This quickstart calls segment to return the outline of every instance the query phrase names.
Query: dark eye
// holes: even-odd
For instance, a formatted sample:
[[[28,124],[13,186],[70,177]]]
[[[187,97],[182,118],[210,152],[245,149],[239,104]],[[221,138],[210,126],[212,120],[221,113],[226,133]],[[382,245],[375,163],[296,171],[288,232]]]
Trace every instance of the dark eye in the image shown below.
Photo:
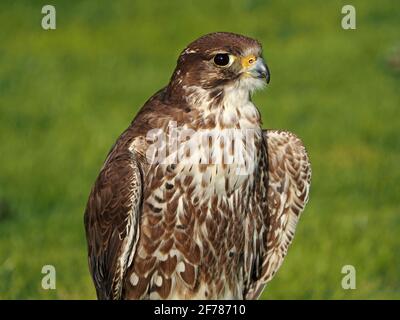
[[[214,58],[214,63],[219,66],[225,66],[229,64],[230,60],[230,59],[229,55],[224,53],[219,53],[221,54],[216,54]]]

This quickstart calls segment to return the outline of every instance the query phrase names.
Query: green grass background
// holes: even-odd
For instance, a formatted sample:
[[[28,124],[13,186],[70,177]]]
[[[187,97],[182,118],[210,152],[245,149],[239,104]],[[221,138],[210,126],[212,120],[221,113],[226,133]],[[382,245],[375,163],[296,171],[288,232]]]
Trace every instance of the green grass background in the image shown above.
[[[255,37],[263,43],[265,56],[272,73],[271,85],[253,98],[263,114],[264,127],[288,129],[299,135],[306,145],[312,162],[313,176],[310,201],[299,224],[294,242],[282,267],[262,296],[267,299],[400,299],[400,138],[400,81],[399,66],[388,62],[400,59],[400,4],[390,0],[371,1],[351,0],[357,11],[357,30],[341,29],[341,8],[347,1],[95,1],[51,1],[57,10],[57,30],[44,32],[41,27],[41,8],[47,1],[4,1],[0,2],[0,299],[93,299],[96,295],[88,272],[83,222],[83,212],[89,192],[110,147],[148,97],[168,82],[179,53],[191,41],[203,34],[215,31],[232,31]],[[57,289],[46,291],[41,288],[41,267],[47,264],[54,265],[57,271]],[[343,290],[341,268],[348,264],[354,265],[357,272],[357,290]]]

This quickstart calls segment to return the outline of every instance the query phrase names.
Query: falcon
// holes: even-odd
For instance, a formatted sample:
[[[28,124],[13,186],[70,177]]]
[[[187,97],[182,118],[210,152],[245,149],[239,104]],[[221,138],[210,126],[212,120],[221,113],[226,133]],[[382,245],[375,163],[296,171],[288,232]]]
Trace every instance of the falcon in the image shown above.
[[[269,84],[270,74],[262,56],[262,47],[258,41],[238,34],[219,32],[203,36],[188,45],[179,56],[176,68],[167,86],[156,93],[146,102],[129,126],[119,137],[109,153],[90,193],[84,217],[88,249],[89,266],[98,299],[257,299],[281,266],[294,235],[296,225],[308,199],[311,175],[310,163],[302,141],[289,131],[263,130],[259,111],[251,100],[252,92]]]

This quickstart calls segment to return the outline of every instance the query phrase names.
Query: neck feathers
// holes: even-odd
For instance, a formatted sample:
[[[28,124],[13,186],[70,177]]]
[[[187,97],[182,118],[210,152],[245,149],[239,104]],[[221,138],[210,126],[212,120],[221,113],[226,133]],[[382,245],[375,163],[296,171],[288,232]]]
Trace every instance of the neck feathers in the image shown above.
[[[249,91],[244,88],[233,86],[225,86],[222,88],[208,90],[198,87],[192,87],[184,88],[186,97],[186,102],[192,110],[199,112],[204,123],[209,127],[218,127],[222,129],[228,128],[237,129],[257,129],[261,127],[261,123],[260,114],[256,106],[252,103]]]

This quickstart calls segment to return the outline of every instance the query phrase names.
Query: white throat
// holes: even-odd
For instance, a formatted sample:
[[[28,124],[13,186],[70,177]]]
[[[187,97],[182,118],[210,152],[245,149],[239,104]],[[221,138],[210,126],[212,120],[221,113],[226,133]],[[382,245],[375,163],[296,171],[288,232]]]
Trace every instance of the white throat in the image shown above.
[[[185,89],[188,94],[188,103],[193,106],[198,110],[202,112],[202,116],[206,119],[210,117],[214,118],[217,127],[223,128],[252,129],[260,128],[260,114],[257,108],[251,100],[251,90],[249,90],[249,83],[246,81],[237,81],[233,84],[223,88],[222,99],[218,97],[210,98],[210,91],[196,86],[187,87]],[[217,104],[214,99],[219,99]]]

